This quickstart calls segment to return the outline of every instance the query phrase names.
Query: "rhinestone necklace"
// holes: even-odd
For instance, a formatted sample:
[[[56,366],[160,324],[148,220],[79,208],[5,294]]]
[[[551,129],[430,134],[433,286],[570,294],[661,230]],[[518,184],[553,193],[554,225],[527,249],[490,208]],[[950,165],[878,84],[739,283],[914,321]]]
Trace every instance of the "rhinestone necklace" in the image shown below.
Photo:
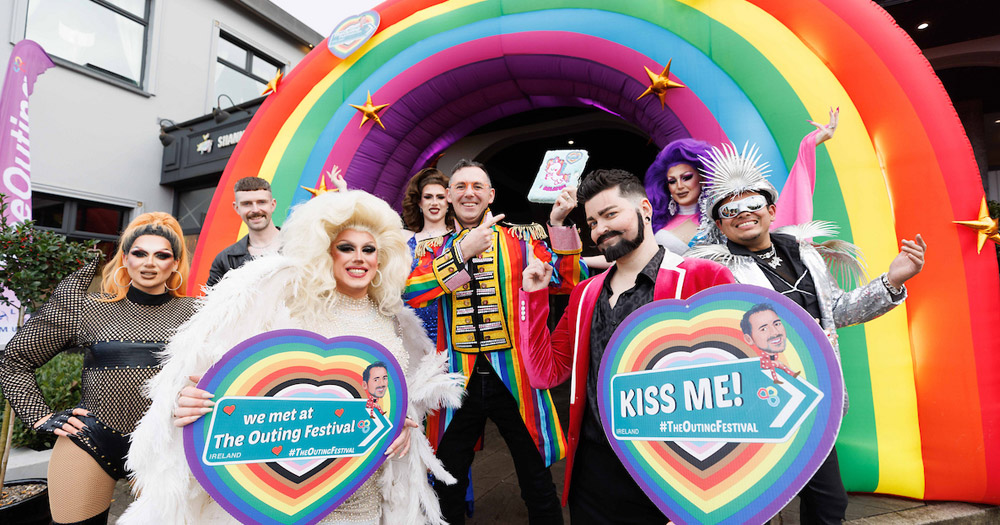
[[[772,244],[770,248],[762,254],[754,253],[754,256],[761,260],[773,269],[777,269],[783,262],[776,252],[775,246]]]

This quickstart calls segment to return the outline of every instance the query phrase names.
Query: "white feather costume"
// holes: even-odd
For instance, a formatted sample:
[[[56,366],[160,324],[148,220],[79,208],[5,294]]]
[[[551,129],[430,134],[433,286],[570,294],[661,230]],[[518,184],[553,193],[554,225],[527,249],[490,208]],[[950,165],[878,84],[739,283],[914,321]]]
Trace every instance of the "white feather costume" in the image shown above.
[[[147,385],[152,404],[134,432],[127,467],[132,472],[133,490],[138,496],[118,522],[126,524],[172,523],[207,524],[237,523],[235,519],[210,498],[190,472],[183,451],[182,429],[174,426],[172,415],[180,389],[191,384],[187,376],[202,374],[231,348],[245,339],[267,331],[290,328],[306,329],[322,334],[331,320],[320,311],[293,317],[286,303],[296,287],[290,285],[301,270],[288,258],[278,255],[255,260],[227,274],[200,303],[198,312],[179,329],[164,351],[163,370]],[[377,484],[382,496],[382,523],[443,523],[436,495],[428,483],[426,474],[429,469],[438,480],[453,484],[454,478],[447,473],[433,454],[426,437],[418,431],[410,431],[410,452],[403,458],[386,460]],[[447,374],[446,354],[439,354],[426,336],[418,318],[405,307],[396,317],[398,334],[409,357],[407,380],[409,405],[406,415],[419,423],[428,412],[444,406],[460,406],[464,379],[459,375]]]

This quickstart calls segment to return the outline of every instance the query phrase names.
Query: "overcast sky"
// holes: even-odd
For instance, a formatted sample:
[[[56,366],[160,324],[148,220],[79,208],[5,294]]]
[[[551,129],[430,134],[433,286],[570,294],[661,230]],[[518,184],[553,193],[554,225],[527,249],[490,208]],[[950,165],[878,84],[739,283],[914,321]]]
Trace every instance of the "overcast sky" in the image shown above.
[[[324,37],[328,37],[334,26],[347,17],[366,11],[379,4],[383,0],[270,0],[275,4],[319,33]]]

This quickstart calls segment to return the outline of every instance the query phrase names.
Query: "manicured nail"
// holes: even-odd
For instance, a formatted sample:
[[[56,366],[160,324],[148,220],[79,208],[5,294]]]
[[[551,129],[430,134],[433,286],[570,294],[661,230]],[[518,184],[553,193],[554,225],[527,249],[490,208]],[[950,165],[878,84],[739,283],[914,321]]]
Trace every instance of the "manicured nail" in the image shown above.
[[[202,394],[202,397],[206,399],[210,399],[214,397],[214,395],[215,394],[206,392]]]
[[[203,408],[199,409],[200,414],[206,414],[210,412],[211,412],[212,409],[210,408]]]
[[[214,401],[206,400],[207,401],[203,401],[203,406],[208,407],[214,407],[216,403]]]

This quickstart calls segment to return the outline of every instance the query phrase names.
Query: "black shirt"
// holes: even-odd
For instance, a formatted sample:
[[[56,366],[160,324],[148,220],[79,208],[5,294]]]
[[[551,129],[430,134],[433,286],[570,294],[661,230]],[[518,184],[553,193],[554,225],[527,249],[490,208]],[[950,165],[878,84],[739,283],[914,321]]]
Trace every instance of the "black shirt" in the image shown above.
[[[595,307],[590,333],[590,366],[586,385],[588,413],[584,418],[583,429],[583,436],[597,442],[606,441],[598,415],[597,386],[601,361],[606,347],[616,329],[623,320],[637,309],[653,301],[655,284],[660,265],[665,255],[665,250],[662,246],[636,277],[635,286],[621,293],[618,298],[614,307],[609,304],[612,295],[611,281],[617,266],[609,269]]]
[[[772,244],[782,262],[777,268],[773,268],[756,253],[741,245],[728,240],[728,249],[735,255],[747,256],[753,258],[771,284],[774,290],[784,295],[806,310],[815,319],[821,319],[821,311],[813,277],[802,262],[798,242],[790,235],[770,233]]]

